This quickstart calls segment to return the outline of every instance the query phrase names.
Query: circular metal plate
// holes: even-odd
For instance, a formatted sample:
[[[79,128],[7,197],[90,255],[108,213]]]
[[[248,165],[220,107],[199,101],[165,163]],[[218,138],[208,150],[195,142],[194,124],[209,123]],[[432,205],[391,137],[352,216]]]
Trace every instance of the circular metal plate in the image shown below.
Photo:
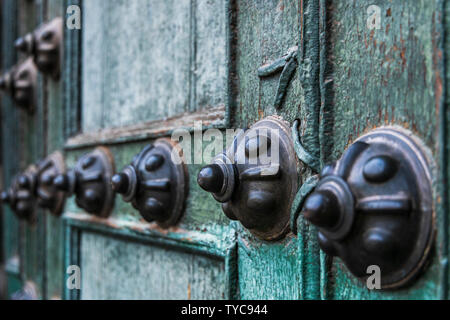
[[[229,208],[240,222],[254,235],[265,240],[277,240],[286,234],[289,230],[291,205],[298,188],[297,159],[295,152],[289,124],[278,117],[272,116],[260,121],[253,126],[242,136],[236,140],[237,146],[233,155],[239,177],[239,183],[236,187],[233,196],[228,204]],[[252,139],[257,139],[252,142],[260,146],[266,146],[267,150],[260,152],[259,147],[255,159],[253,146],[247,143]]]
[[[409,250],[403,263],[402,267],[383,275],[383,269],[381,280],[384,289],[400,287],[410,282],[418,273],[424,265],[429,254],[433,242],[435,231],[435,213],[433,205],[433,191],[431,183],[432,180],[428,158],[421,143],[410,133],[403,129],[386,127],[377,129],[362,137],[358,140],[369,144],[376,154],[385,154],[390,155],[399,162],[399,169],[398,177],[406,180],[403,188],[409,191],[413,204],[412,210],[407,216],[403,217],[403,221],[404,228],[410,228],[412,236],[407,239],[398,239],[410,245]],[[350,185],[353,177],[349,177]],[[366,156],[370,158],[371,154]],[[401,192],[398,190],[392,192]]]
[[[144,219],[150,222],[155,221],[161,228],[167,228],[176,224],[182,215],[189,188],[188,173],[182,154],[182,150],[178,144],[167,138],[157,139],[154,144],[148,146],[134,159],[133,164],[136,170],[138,185],[136,195],[133,201],[133,206],[139,210]],[[160,207],[160,212],[151,214],[146,212],[145,207],[149,200],[157,202]],[[162,157],[163,159],[160,164],[151,169],[147,168],[147,161],[153,157]]]

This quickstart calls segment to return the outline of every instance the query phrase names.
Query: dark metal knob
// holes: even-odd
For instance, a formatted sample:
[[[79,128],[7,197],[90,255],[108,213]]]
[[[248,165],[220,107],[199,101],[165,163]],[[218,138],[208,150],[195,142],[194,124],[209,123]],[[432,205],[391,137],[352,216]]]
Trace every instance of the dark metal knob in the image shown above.
[[[12,96],[12,76],[10,72],[3,74],[0,78],[0,90],[4,91],[8,91]]]
[[[59,152],[55,152],[43,160],[38,163],[37,168],[38,166],[36,194],[38,204],[41,208],[48,209],[53,215],[59,216],[62,212],[65,201],[65,191],[68,191],[69,187],[67,187],[68,189],[61,190],[59,184],[60,174],[64,180],[65,165],[63,155]]]
[[[34,194],[36,186],[36,177],[37,171],[36,167],[33,165],[27,168],[23,173],[13,178],[11,185],[8,190],[1,192],[1,200],[4,204],[8,204],[13,212],[15,213],[18,218],[32,223],[36,220],[35,203],[36,199]]]
[[[181,156],[181,151],[178,145],[167,139],[159,139],[153,144],[147,146],[133,159],[132,163],[124,168],[122,172],[113,176],[111,180],[111,184],[114,191],[122,195],[124,201],[132,203],[133,207],[137,209],[145,220],[149,222],[155,221],[162,227],[166,228],[177,223],[184,209],[184,203],[187,196],[188,188],[188,177],[186,167]]]
[[[78,161],[75,167],[64,174],[60,174],[55,177],[53,181],[53,186],[57,189],[69,195],[75,194],[75,201],[77,205],[88,213],[96,215],[100,217],[108,217],[112,210],[114,203],[114,195],[110,181],[114,173],[114,161],[108,149],[102,147],[98,147],[92,152],[81,157]]]
[[[224,173],[221,166],[217,164],[212,164],[201,169],[198,175],[197,181],[201,188],[209,192],[214,193],[218,193],[223,189],[225,180]]]
[[[24,51],[28,51],[28,42],[26,38],[27,37],[22,37],[16,40],[14,45],[17,50],[24,52]]]
[[[129,188],[130,184],[130,182],[128,176],[124,173],[121,173],[114,175],[111,180],[113,190],[118,193],[121,194],[125,194]]]
[[[56,79],[60,76],[60,58],[62,42],[63,26],[63,20],[59,16],[48,23],[41,26],[33,32],[26,35],[16,40],[15,45],[16,49],[33,56],[33,60],[39,70],[40,71],[51,76]]]
[[[10,203],[10,199],[11,200],[9,195],[8,192],[4,191],[2,191],[0,197],[0,198],[3,204],[4,203]]]
[[[324,227],[333,228],[338,223],[340,214],[339,205],[338,201],[333,193],[325,191],[319,191],[309,196],[304,206],[304,211],[303,213],[306,219],[312,223],[320,227]]]
[[[22,175],[20,175],[18,179],[18,186],[22,189],[30,189],[31,185],[30,178],[24,174]]]
[[[288,124],[276,117],[269,117],[257,123],[244,133],[237,136],[233,143],[226,152],[214,158],[213,163],[201,169],[197,178],[198,183],[201,188],[211,193],[216,200],[222,203],[222,210],[228,218],[240,221],[244,227],[257,236],[266,240],[274,240],[280,238],[289,231],[290,208],[298,186],[297,169],[297,161]]]
[[[68,175],[66,174],[59,174],[54,178],[53,183],[56,188],[61,191],[68,192],[70,191],[71,187]]]
[[[326,167],[322,173],[322,177],[315,191],[306,200],[303,209],[304,217],[319,228],[319,244],[326,253],[340,257],[355,276],[365,280],[367,268],[372,265],[380,267],[382,274],[381,282],[383,288],[396,288],[404,285],[414,278],[424,264],[432,242],[434,230],[433,223],[431,176],[427,163],[427,158],[415,139],[395,129],[386,128],[376,130],[362,137],[349,148],[335,165]]]
[[[36,102],[36,92],[37,74],[37,70],[31,58],[30,58],[15,66],[8,72],[3,75],[0,79],[0,89],[10,95],[16,105],[30,112],[33,112]]]

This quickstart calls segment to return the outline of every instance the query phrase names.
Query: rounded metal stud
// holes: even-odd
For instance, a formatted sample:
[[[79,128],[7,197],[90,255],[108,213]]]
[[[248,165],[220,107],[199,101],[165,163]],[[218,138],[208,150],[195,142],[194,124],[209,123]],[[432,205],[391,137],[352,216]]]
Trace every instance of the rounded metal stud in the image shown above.
[[[136,171],[133,165],[129,165],[124,168],[122,172],[113,176],[111,179],[111,183],[113,191],[122,195],[123,200],[126,202],[131,202],[136,195],[137,187],[137,178]]]
[[[100,196],[98,192],[96,190],[92,189],[86,189],[84,192],[84,197],[86,201],[90,204],[95,204],[100,201]]]
[[[16,209],[20,215],[24,216],[30,209],[29,201],[23,200],[17,203]]]
[[[62,174],[58,175],[54,178],[53,183],[54,185],[58,190],[67,192],[70,191],[70,181],[67,174]]]
[[[145,204],[142,211],[143,217],[149,222],[153,222],[155,216],[156,217],[163,216],[165,211],[164,208],[163,204],[161,202],[154,198],[149,198],[145,203]]]
[[[223,203],[228,202],[231,198],[233,194],[237,177],[236,176],[236,168],[225,154],[220,154],[214,158],[213,163],[201,169],[197,177],[197,181],[201,188],[212,193],[213,196],[218,202]]]
[[[49,186],[52,185],[54,177],[52,174],[48,174],[46,173],[42,175],[41,178],[40,182],[45,186]]]
[[[4,191],[2,193],[1,191],[0,198],[1,202],[4,203],[9,203],[10,201],[10,197],[8,193],[9,192]]]
[[[5,77],[6,76],[2,76],[1,78],[0,76],[0,90],[5,90],[7,87],[7,81]]]
[[[224,181],[225,177],[221,166],[217,164],[213,164],[205,167],[201,169],[197,177],[197,181],[200,187],[206,191],[213,193],[217,193],[221,192],[224,185]]]
[[[380,183],[384,182],[388,180],[394,176],[397,170],[397,164],[394,159],[388,156],[377,156],[368,160],[364,166],[363,171],[364,176],[367,181],[375,183]]]
[[[26,51],[28,46],[27,45],[27,41],[26,43],[25,37],[20,37],[15,41],[14,45],[17,50],[24,52]]]
[[[23,189],[27,189],[29,188],[31,183],[30,184],[30,179],[25,175],[21,175],[18,179],[18,183],[19,187]]]
[[[82,169],[85,170],[89,168],[94,165],[95,161],[96,163],[96,158],[90,155],[82,159],[81,164]]]
[[[35,192],[37,199],[38,206],[47,210],[52,214],[59,217],[63,212],[65,201],[65,193],[56,188],[53,183],[56,176],[65,172],[66,169],[63,155],[58,150],[48,156],[37,164],[36,184],[36,188]]]
[[[305,202],[303,214],[306,219],[315,225],[319,227],[326,228],[331,228],[335,227],[339,220],[339,204],[334,194],[330,192],[324,191],[319,191],[310,195]]]
[[[265,191],[250,191],[248,197],[246,204],[249,209],[259,213],[268,214],[272,213],[276,206],[276,200],[273,194]]]
[[[102,218],[105,218],[109,216],[114,205],[115,194],[112,188],[111,181],[114,174],[114,159],[108,148],[102,147],[98,147],[91,152],[81,157],[78,161],[74,169],[68,172],[68,184],[73,193],[75,191],[77,205],[86,212]]]
[[[125,194],[129,188],[129,181],[128,176],[124,173],[120,173],[114,175],[111,180],[112,187],[114,191],[120,194]]]
[[[390,259],[395,257],[397,253],[397,242],[394,234],[388,230],[380,228],[373,228],[366,231],[363,237],[363,244],[365,248],[369,254],[381,257],[385,259]]]
[[[122,172],[112,177],[111,182],[113,191],[122,195],[123,200],[130,203],[141,215],[147,222],[154,222],[164,229],[177,224],[183,211],[188,189],[188,173],[182,157],[182,150],[178,144],[169,139],[163,138],[157,140],[152,144],[145,146],[138,155],[134,156],[131,164],[125,167]]]
[[[159,154],[155,154],[155,155],[150,156],[148,160],[146,161],[145,166],[146,170],[150,172],[155,171],[159,168],[164,164],[164,158],[163,156]]]

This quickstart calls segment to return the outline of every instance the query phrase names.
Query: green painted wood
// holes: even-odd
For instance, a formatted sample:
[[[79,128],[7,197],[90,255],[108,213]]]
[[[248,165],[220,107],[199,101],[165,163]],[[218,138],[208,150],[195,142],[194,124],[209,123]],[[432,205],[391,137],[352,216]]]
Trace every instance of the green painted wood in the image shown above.
[[[220,205],[198,187],[195,181],[200,165],[189,166],[191,188],[186,210],[179,226],[170,230],[163,239],[170,242],[192,232],[198,233],[193,242],[208,238],[214,239],[207,252],[231,243],[223,265],[209,264],[211,271],[225,268],[219,279],[227,284],[218,290],[231,297],[247,299],[434,299],[447,297],[448,213],[443,178],[446,171],[445,126],[442,97],[442,1],[395,2],[377,1],[383,12],[382,30],[369,31],[366,26],[368,1],[305,0],[301,1],[232,1],[222,7],[218,1],[204,2],[197,0],[179,4],[175,11],[171,2],[159,6],[163,16],[169,12],[185,22],[186,30],[175,40],[187,45],[188,54],[168,52],[181,55],[180,61],[203,72],[191,73],[184,65],[171,73],[184,79],[184,87],[166,99],[160,94],[153,103],[141,103],[142,84],[132,81],[150,81],[153,69],[137,72],[132,68],[141,67],[149,56],[166,65],[158,50],[182,44],[166,41],[152,52],[153,41],[161,35],[148,39],[153,20],[142,22],[133,4],[130,10],[135,17],[132,25],[144,23],[139,30],[147,30],[146,36],[134,30],[126,46],[121,38],[128,34],[129,16],[119,20],[119,13],[124,10],[122,2],[116,1],[116,7],[94,24],[90,37],[83,39],[83,51],[90,43],[90,70],[83,59],[83,130],[95,130],[159,118],[185,111],[192,111],[224,102],[217,91],[227,91],[227,111],[233,127],[247,127],[265,116],[277,113],[289,121],[300,119],[301,142],[310,153],[320,158],[322,164],[338,159],[348,145],[363,133],[381,125],[394,124],[410,129],[424,141],[436,163],[434,170],[436,190],[435,198],[438,230],[436,245],[427,271],[411,288],[395,291],[369,291],[349,274],[338,258],[332,260],[319,251],[316,230],[300,218],[298,222],[299,235],[290,234],[280,242],[268,243],[256,239],[240,226],[227,220],[221,212]],[[153,225],[144,223],[134,209],[117,198],[113,216],[102,224],[102,236],[93,236],[91,228],[98,228],[99,221],[85,216],[70,200],[66,208],[67,215],[65,265],[80,263],[90,269],[109,267],[116,278],[98,291],[87,283],[88,293],[96,297],[111,297],[102,289],[118,287],[130,267],[118,256],[123,255],[136,263],[132,266],[138,275],[157,245],[147,243],[137,245],[123,233],[153,238],[160,231]],[[273,104],[281,74],[263,78],[258,77],[258,68],[279,58],[298,45],[298,69],[288,87],[286,97],[280,111]],[[115,158],[117,169],[121,169],[150,139],[143,137],[140,141],[120,139],[108,143]],[[102,49],[93,35],[109,22],[117,22],[101,42],[119,56],[107,55],[100,64],[95,64]],[[81,146],[67,149],[68,165],[73,166],[78,156],[91,149]],[[224,8],[225,22],[202,13],[212,8]],[[211,65],[224,51],[229,60],[224,71],[221,64]],[[93,6],[92,16],[110,3],[84,3],[84,7]],[[74,59],[68,83],[77,83],[77,63]],[[76,102],[69,109],[71,124],[77,124]],[[156,294],[150,286],[138,292],[136,298]],[[311,168],[305,168],[299,175],[302,181],[315,173]],[[106,267],[95,252],[105,259],[113,258],[118,264]],[[79,38],[71,35],[72,53],[79,54],[76,44]],[[152,16],[151,6],[144,6],[141,16]],[[140,74],[125,83],[121,78],[131,73]],[[201,37],[207,29],[214,37],[214,41]],[[80,298],[77,292],[66,292],[66,298]],[[138,257],[128,257],[129,251],[145,252]],[[186,282],[182,282],[178,292],[186,294]],[[135,283],[136,277],[123,286],[131,293],[130,283]],[[169,292],[164,282],[159,297]],[[175,247],[185,251],[189,249],[177,242]],[[190,252],[192,260],[198,259],[198,252]],[[222,48],[222,31],[228,38]],[[178,257],[166,262],[176,266]],[[184,279],[197,276],[186,272]],[[130,69],[130,55],[136,56]],[[222,23],[232,26],[224,31]],[[188,265],[198,271],[196,263]],[[221,82],[223,73],[229,78]],[[171,101],[163,107],[161,101]],[[170,253],[161,254],[165,260]],[[165,81],[156,85],[165,87]],[[172,87],[178,88],[175,80]],[[100,281],[100,276],[91,281]]]
[[[80,132],[81,128],[81,50],[82,52],[81,42],[82,30],[69,30],[68,28],[64,28],[64,53],[61,78],[63,83],[63,122],[64,138],[66,139],[75,134]],[[81,0],[64,0],[64,7],[66,8],[72,5],[78,5],[81,9]],[[67,18],[67,14],[64,12],[62,16]]]
[[[82,63],[83,131],[88,132],[103,128],[124,126],[141,122],[172,117],[184,112],[204,109],[225,105],[227,79],[226,30],[226,1],[158,1],[136,0],[131,2],[123,1],[84,1],[83,6],[83,54]]]
[[[296,73],[288,89],[283,108],[278,112],[273,104],[277,89],[280,73],[266,78],[259,78],[257,72],[258,68],[275,60],[286,54],[290,48],[299,45],[299,33],[300,7],[298,1],[272,1],[236,1],[237,20],[236,31],[236,64],[238,84],[238,104],[234,115],[235,121],[234,125],[247,127],[268,115],[279,114],[289,121],[295,120],[301,113],[301,106],[303,102],[299,73]]]
[[[186,204],[185,211],[178,226],[182,229],[187,229],[192,230],[196,229],[203,230],[216,234],[220,234],[228,228],[229,221],[222,213],[220,204],[215,201],[212,196],[208,194],[199,187],[196,180],[197,175],[203,165],[207,164],[212,155],[207,158],[205,153],[205,161],[201,164],[188,164],[187,167],[189,175],[189,195]],[[121,170],[130,163],[133,157],[137,154],[148,144],[153,142],[154,140],[139,142],[131,142],[123,144],[111,145],[109,148],[114,158],[115,166],[117,171]],[[144,222],[139,213],[128,203],[123,202],[120,195],[116,196],[115,206],[111,218],[119,220],[137,222]],[[68,167],[74,166],[78,158],[84,154],[91,151],[93,148],[84,148],[82,149],[66,151],[66,163]],[[84,212],[76,206],[73,198],[69,199],[65,209],[66,212]],[[195,139],[193,134],[191,146],[201,145],[201,137]],[[191,149],[191,159],[194,159],[194,149]],[[207,150],[208,144],[204,143],[203,150]]]
[[[450,204],[449,192],[448,187],[449,187],[448,180],[450,170],[448,145],[450,130],[449,132],[450,115],[448,105],[449,105],[450,97],[449,93],[450,75],[448,67],[450,62],[449,58],[450,46],[449,32],[450,28],[450,7],[447,1],[443,1],[442,8],[443,6],[441,21],[443,22],[444,36],[439,46],[444,54],[443,62],[445,70],[445,78],[443,78],[445,85],[443,88],[445,97],[445,100],[442,100],[440,108],[445,116],[440,116],[440,129],[441,133],[440,140],[440,163],[445,164],[446,165],[441,166],[443,172],[441,182],[442,198],[442,208],[443,212],[449,212]],[[441,264],[444,272],[443,276],[444,280],[442,284],[443,290],[441,297],[449,299],[449,285],[448,281],[449,277],[449,263],[448,259],[449,255],[449,231],[448,233],[449,218],[448,214],[443,214],[442,222],[444,225],[442,232],[442,251],[444,252]]]
[[[63,291],[64,264],[63,253],[63,224],[60,217],[56,217],[46,211],[46,224],[45,269],[45,299],[61,299]],[[46,106],[46,137],[47,141],[45,154],[50,154],[57,150],[61,150],[65,142],[64,135],[64,117],[63,98],[63,82],[60,80],[54,80],[50,78],[46,78],[45,84]],[[47,1],[45,15],[45,19],[49,21],[54,18],[64,16],[66,7],[63,0],[51,1]]]
[[[101,223],[92,221],[89,215],[75,214],[68,214],[65,218],[67,232],[66,237],[66,251],[65,266],[74,265],[82,266],[82,274],[89,273],[89,281],[78,290],[65,290],[65,299],[78,299],[82,296],[100,294],[95,299],[125,298],[122,293],[114,297],[110,294],[98,293],[98,289],[102,290],[106,287],[117,287],[120,281],[120,287],[126,286],[132,291],[131,285],[140,289],[130,295],[136,299],[156,299],[171,290],[168,286],[181,284],[186,284],[189,289],[186,297],[186,286],[178,286],[179,292],[176,297],[196,299],[195,295],[200,294],[208,299],[212,297],[229,299],[235,297],[237,280],[234,276],[237,256],[233,229],[228,235],[223,234],[219,237],[200,231],[195,231],[172,229],[167,232],[159,229],[147,229],[139,223],[133,224],[109,220]],[[157,258],[158,262],[179,265],[179,256],[189,255],[191,258],[182,258],[183,262],[191,261],[195,264],[185,272],[185,267],[176,267],[178,280],[168,279],[159,285],[150,285],[150,282],[160,281],[146,275],[139,275],[139,270],[128,275],[121,272],[110,272],[117,276],[110,280],[106,277],[98,277],[99,273],[91,270],[100,267],[97,265],[116,259],[125,261],[117,261],[117,266],[112,268],[124,269],[135,268],[147,271],[149,262],[141,262],[142,259],[153,259],[154,252],[159,255],[162,249],[164,258]],[[98,257],[109,253],[109,245],[98,248],[92,248],[102,242],[113,243],[114,251],[125,250],[130,254],[119,254],[115,257],[104,258],[105,262],[98,261]],[[94,243],[88,244],[82,241],[86,234],[95,237]],[[143,277],[147,277],[149,281],[145,287],[136,284]],[[106,284],[93,288],[93,283],[103,283],[103,280],[109,280]],[[208,269],[213,268],[212,273],[200,271],[199,267]],[[133,248],[127,248],[128,243],[133,243]],[[164,273],[171,269],[166,264]],[[136,253],[146,251],[142,256]],[[160,264],[151,269],[161,268]],[[110,268],[102,265],[103,270]]]
[[[36,289],[37,298],[43,298],[45,294],[44,263],[45,265],[45,216],[42,210],[37,210],[37,221],[31,225],[25,222],[20,222],[21,226],[21,249],[22,253],[21,257],[22,277],[25,283],[31,283]],[[34,163],[39,159],[44,156],[46,142],[41,139],[45,136],[45,110],[46,98],[44,92],[44,80],[42,76],[38,74],[37,89],[37,96],[36,107],[34,113],[30,114],[24,111],[21,112],[21,141],[20,145],[23,151],[21,155],[21,170],[24,170],[29,164]],[[24,35],[34,30],[43,20],[43,13],[45,9],[45,2],[37,3],[21,0],[18,5],[18,29],[19,35]],[[21,61],[27,57],[21,53],[18,60]]]
[[[276,243],[262,243],[261,241],[242,235],[246,232],[241,231],[238,242],[239,243],[238,256],[238,270],[240,299],[248,300],[270,299],[268,300],[291,299],[299,299],[302,297],[301,286],[301,277],[297,249],[297,239],[292,236],[288,236],[283,240]]]
[[[131,242],[96,235],[85,231],[81,238],[82,243],[81,250],[82,289],[81,298],[86,299],[211,299],[223,299],[225,292],[225,274],[224,261],[213,259],[204,256],[166,249],[162,247],[141,245]],[[102,277],[97,276],[102,273]]]
[[[2,95],[1,101],[2,131],[1,135],[2,141],[1,145],[2,149],[2,168],[3,172],[2,177],[2,187],[8,186],[19,166],[19,159],[20,155],[17,148],[19,136],[19,112],[14,106],[10,98]],[[14,280],[16,284],[20,279],[19,263],[12,263],[19,259],[19,223],[8,206],[3,206],[2,210],[2,214],[4,226],[3,232],[2,245],[4,249],[5,268],[8,284],[8,289],[7,293],[8,297],[16,290],[17,285],[9,285]],[[2,1],[2,29],[2,34],[1,38],[3,50],[1,56],[2,60],[1,63],[2,71],[5,71],[14,64],[17,58],[16,52],[12,48],[17,32],[17,24],[14,22],[17,16],[17,2],[13,0]]]
[[[447,282],[447,251],[443,251],[448,235],[448,211],[443,211],[442,201],[446,201],[441,188],[442,179],[447,163],[440,163],[442,149],[444,124],[440,120],[444,115],[442,108],[443,98],[443,53],[441,48],[443,33],[442,1],[416,1],[412,2],[380,1],[375,2],[381,9],[381,30],[369,30],[366,26],[367,8],[374,1],[326,1],[326,23],[322,27],[328,38],[325,58],[330,67],[324,74],[323,81],[330,83],[327,89],[329,108],[333,114],[332,134],[323,134],[321,140],[332,140],[332,158],[337,159],[351,142],[364,133],[376,127],[387,125],[396,125],[410,130],[423,140],[435,162],[433,169],[435,192],[435,201],[437,237],[430,264],[425,273],[409,288],[392,291],[370,291],[354,279],[338,259],[333,261],[327,295],[334,299],[433,299],[444,298],[448,295],[443,290]]]
[[[300,119],[301,140],[307,151],[313,154],[319,151],[318,131],[320,102],[320,94],[318,89],[319,71],[318,30],[318,1],[237,1],[238,15],[236,53],[237,57],[238,89],[238,97],[239,105],[234,116],[236,126],[246,127],[267,116],[275,114],[279,115],[291,123],[296,119]],[[316,231],[309,228],[301,219],[299,225],[300,234],[296,238],[291,234],[281,242],[265,243],[249,235],[242,227],[239,234],[240,249],[247,253],[238,256],[240,294],[242,298],[271,299],[320,299],[320,259],[319,250],[315,239]],[[259,78],[257,71],[261,66],[271,63],[284,55],[294,46],[298,46],[298,65],[297,70],[288,86],[284,102],[279,110],[274,105],[274,101],[280,79],[280,72],[269,77]],[[312,173],[310,169],[306,168],[300,172],[301,180],[306,180]]]
[[[5,161],[9,163],[5,168],[5,173],[9,178],[45,156],[52,150],[59,149],[64,141],[62,133],[60,84],[49,81],[39,74],[37,89],[37,105],[34,114],[29,114],[12,105],[13,113],[17,113],[17,120],[3,118],[2,128],[6,122],[17,127],[17,131],[10,127],[9,135],[17,135],[18,138],[6,137],[8,143],[14,143],[13,152],[9,149]],[[18,263],[8,263],[8,270],[12,273],[15,265],[21,273],[13,274],[16,279],[20,278],[23,282],[32,283],[36,289],[38,298],[61,297],[62,285],[62,234],[61,223],[52,218],[48,219],[47,213],[42,210],[37,211],[38,218],[35,224],[30,225],[21,221],[18,229],[14,230],[14,221],[8,221],[6,229],[17,238],[19,255],[11,257]],[[16,5],[17,17],[11,25],[16,25],[18,31],[13,33],[9,30],[6,38],[11,40],[7,47],[14,51],[13,46],[14,39],[31,31],[42,22],[48,21],[49,17],[60,16],[62,9],[62,1],[44,1],[40,2],[18,1]],[[22,60],[27,57],[21,54],[18,60]],[[14,241],[9,241],[7,246],[14,245]],[[47,274],[47,266],[50,266],[50,270]]]

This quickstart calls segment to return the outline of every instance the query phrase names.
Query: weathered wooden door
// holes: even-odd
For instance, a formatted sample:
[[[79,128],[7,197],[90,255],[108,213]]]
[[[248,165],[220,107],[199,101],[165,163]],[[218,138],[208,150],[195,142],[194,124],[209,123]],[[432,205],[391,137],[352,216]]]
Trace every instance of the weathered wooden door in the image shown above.
[[[73,197],[68,198],[61,218],[39,209],[37,222],[32,225],[18,221],[7,205],[3,207],[2,223],[4,258],[9,297],[20,290],[29,293],[33,287],[37,298],[96,299],[428,299],[447,298],[448,266],[447,140],[445,49],[445,1],[267,0],[184,0],[180,1],[134,0],[129,1],[63,0],[18,1],[2,0],[2,68],[6,70],[24,57],[15,53],[13,45],[15,39],[57,15],[66,19],[75,13],[66,9],[73,4],[81,9],[81,29],[68,29],[64,23],[63,55],[60,79],[56,81],[44,76],[38,77],[36,110],[32,113],[17,109],[9,97],[2,98],[2,166],[4,187],[8,186],[13,176],[31,164],[57,150],[63,151],[67,167],[72,168],[81,156],[101,146],[109,149],[118,173],[146,146],[181,129],[191,133],[184,155],[194,159],[205,150],[200,163],[187,163],[189,189],[180,221],[169,228],[146,222],[137,210],[117,196],[109,218],[99,218],[80,209]],[[225,133],[226,129],[247,128],[274,114],[294,128],[297,152],[301,145],[297,179],[299,188],[313,186],[317,174],[324,165],[337,160],[356,139],[377,127],[396,126],[411,131],[426,147],[431,165],[436,235],[426,269],[408,288],[392,290],[370,290],[353,276],[339,258],[331,258],[320,250],[315,228],[301,216],[292,215],[291,231],[278,240],[265,241],[249,232],[240,222],[228,220],[217,201],[197,185],[197,174],[216,154],[208,154],[212,142],[201,133],[213,128]],[[69,266],[79,266],[81,273],[81,290],[66,286]]]

